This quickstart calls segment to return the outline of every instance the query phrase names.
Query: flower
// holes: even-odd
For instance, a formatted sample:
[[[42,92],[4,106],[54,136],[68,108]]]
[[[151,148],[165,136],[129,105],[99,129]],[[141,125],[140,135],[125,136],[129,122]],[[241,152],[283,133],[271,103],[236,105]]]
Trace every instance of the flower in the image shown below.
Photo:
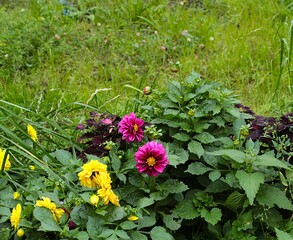
[[[100,187],[100,184],[106,184],[105,176],[100,176],[101,173],[107,173],[107,165],[101,163],[97,160],[91,160],[91,161],[87,163],[82,166],[83,170],[82,171],[78,173],[78,175],[81,185],[82,185],[89,188],[96,188]]]
[[[11,165],[10,161],[9,160],[10,155],[8,153],[6,156],[5,166],[4,164],[4,170],[6,171],[10,169]],[[1,150],[0,148],[0,169],[2,169],[2,167],[6,151],[7,150]]]
[[[19,192],[14,192],[13,197],[14,200],[18,199],[20,196]]]
[[[22,237],[23,236],[25,232],[24,229],[20,228],[17,232],[17,236],[20,237]]]
[[[127,220],[131,221],[135,221],[139,219],[137,216],[131,216],[127,218],[129,219]]]
[[[106,205],[110,202],[117,206],[120,206],[119,202],[119,198],[118,197],[113,191],[111,188],[102,188],[98,190],[98,194],[100,198],[101,197],[103,201],[104,205]]]
[[[150,176],[156,176],[160,173],[162,173],[169,162],[167,158],[166,151],[162,144],[159,143],[155,141],[152,141],[147,143],[141,147],[139,147],[138,151],[135,153],[136,167],[140,173],[145,173],[149,175]]]
[[[42,207],[44,207],[50,210],[51,211],[56,222],[60,222],[59,221],[61,217],[65,211],[61,208],[57,208],[56,204],[52,202],[51,202],[50,198],[46,197],[42,197],[43,200],[37,200],[35,206]]]
[[[135,114],[131,112],[129,115],[125,115],[119,123],[119,133],[122,133],[122,139],[128,141],[126,142],[131,142],[135,141],[139,142],[143,139],[144,135],[143,129],[142,129],[144,122],[142,119],[138,118],[137,118]]]
[[[97,207],[99,201],[99,197],[98,196],[94,194],[94,195],[91,196],[89,202],[90,200],[90,203],[96,207]]]
[[[29,165],[30,170],[34,171],[35,170],[35,166],[33,165]]]
[[[14,230],[18,229],[18,226],[21,218],[21,214],[22,208],[20,204],[17,204],[15,208],[13,208],[10,218],[11,226],[14,227]]]
[[[33,141],[37,141],[37,137],[38,139],[37,134],[37,133],[35,129],[30,125],[27,126],[27,131],[30,137]]]
[[[150,95],[152,92],[152,90],[150,86],[146,86],[145,88],[144,86],[143,93],[145,95]]]

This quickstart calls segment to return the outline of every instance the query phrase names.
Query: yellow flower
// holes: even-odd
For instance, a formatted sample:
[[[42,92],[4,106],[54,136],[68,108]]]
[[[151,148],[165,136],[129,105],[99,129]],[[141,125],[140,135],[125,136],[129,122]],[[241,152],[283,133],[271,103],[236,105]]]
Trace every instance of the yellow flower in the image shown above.
[[[127,220],[131,221],[135,221],[139,219],[137,216],[131,216],[127,218],[129,219]]]
[[[94,194],[94,196],[93,194],[90,198],[90,203],[96,207],[97,207],[99,201],[99,197],[98,196]]]
[[[15,208],[13,208],[10,218],[11,226],[14,227],[14,230],[18,229],[18,226],[21,218],[21,214],[22,208],[20,204],[17,204]]]
[[[18,199],[20,196],[19,192],[14,192],[13,197],[14,200]]]
[[[37,133],[35,129],[30,125],[27,126],[27,131],[30,137],[33,141],[37,141],[37,137],[38,139],[37,134]]]
[[[98,190],[98,194],[100,198],[101,197],[103,201],[104,205],[106,205],[110,202],[117,206],[120,206],[119,201],[119,199],[117,195],[115,195],[115,194],[111,188],[102,188]]]
[[[105,188],[111,188],[111,183],[112,181],[109,173],[107,172],[99,172],[99,174],[94,176],[93,178],[95,182],[100,186],[98,187]]]
[[[9,160],[10,155],[8,153],[6,156],[5,166],[4,164],[4,170],[6,171],[10,169],[11,165],[10,161]],[[4,158],[6,151],[7,150],[1,150],[0,148],[0,170],[2,167],[2,163],[3,165]]]
[[[17,236],[20,237],[22,237],[23,236],[25,232],[24,229],[20,228],[17,232]]]
[[[95,188],[95,189],[99,187],[99,183],[97,179],[100,173],[107,173],[107,165],[101,163],[97,160],[91,160],[91,161],[87,163],[82,166],[83,170],[82,171],[78,173],[78,175],[81,185],[82,185],[89,188]]]
[[[61,217],[65,211],[63,209],[59,208],[57,208],[55,203],[51,202],[50,198],[46,197],[42,197],[43,200],[37,200],[35,206],[42,207],[44,207],[50,210],[51,211],[56,222],[60,222],[59,221]]]

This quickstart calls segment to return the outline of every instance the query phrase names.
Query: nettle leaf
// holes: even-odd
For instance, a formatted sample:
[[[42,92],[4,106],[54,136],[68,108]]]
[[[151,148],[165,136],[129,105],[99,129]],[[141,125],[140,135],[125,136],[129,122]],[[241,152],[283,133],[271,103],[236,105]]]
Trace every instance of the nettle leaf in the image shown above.
[[[212,168],[207,166],[200,162],[193,162],[195,163],[191,163],[188,167],[188,169],[184,172],[192,173],[190,174],[197,175],[201,175],[209,171],[211,171],[214,169]]]
[[[209,179],[214,182],[216,180],[220,178],[221,176],[221,172],[218,170],[214,170],[210,172],[209,175]]]
[[[238,150],[232,149],[222,149],[224,150],[220,150],[212,152],[208,152],[207,154],[218,156],[224,156],[229,158],[239,163],[243,163],[246,156],[244,152]]]
[[[241,186],[244,190],[248,198],[251,205],[252,205],[255,197],[259,189],[260,185],[264,183],[265,178],[263,173],[257,172],[252,173],[248,173],[242,170],[238,170],[235,175],[238,179]]]
[[[252,163],[256,166],[271,166],[278,167],[286,169],[290,169],[286,163],[268,154],[264,154],[256,157],[256,160]]]
[[[150,235],[152,240],[163,240],[161,239],[168,240],[174,240],[173,236],[169,233],[167,232],[165,228],[158,226],[155,227],[151,230]]]
[[[200,215],[194,205],[192,199],[184,199],[183,201],[179,202],[178,206],[177,204],[173,211],[173,215],[180,217],[183,219],[191,220],[196,218],[200,216]]]
[[[276,233],[277,239],[278,240],[293,240],[293,235],[285,232],[276,228],[274,228]]]
[[[168,156],[169,164],[170,165],[175,167],[180,164],[184,164],[189,158],[189,153],[188,151],[183,149],[184,148],[175,148],[175,151],[173,152],[168,152]]]
[[[188,150],[192,153],[196,154],[198,157],[199,159],[204,153],[204,148],[203,148],[201,143],[193,140],[188,144]]]
[[[180,141],[186,142],[186,141],[190,140],[190,138],[188,134],[183,132],[181,133],[177,133],[174,135],[172,137]]]
[[[239,191],[235,191],[229,195],[227,199],[226,198],[225,206],[228,206],[236,210],[238,208],[242,207],[244,202],[245,195],[238,192]]]
[[[169,179],[163,183],[159,185],[158,184],[157,190],[162,191],[166,191],[170,193],[181,193],[189,189],[187,185],[180,181],[176,179]]]
[[[41,222],[41,226],[40,226],[39,230],[44,231],[50,231],[54,232],[55,231],[60,232],[61,230],[60,226],[58,224],[55,220],[52,213],[49,209],[42,207],[35,207],[33,214],[36,219]]]
[[[216,140],[216,138],[214,136],[207,132],[202,132],[202,133],[195,135],[193,138],[197,140],[202,143],[206,144],[215,142]]]
[[[261,186],[257,194],[256,199],[261,205],[264,205],[270,207],[274,207],[274,205],[276,205],[280,208],[290,210],[292,211],[293,210],[293,206],[291,201],[286,197],[285,193],[278,188],[276,187],[265,184]]]
[[[220,221],[222,216],[222,214],[221,209],[217,208],[212,208],[211,211],[209,211],[205,208],[202,208],[200,211],[200,213],[201,217],[205,219],[205,221],[213,225],[214,225]]]

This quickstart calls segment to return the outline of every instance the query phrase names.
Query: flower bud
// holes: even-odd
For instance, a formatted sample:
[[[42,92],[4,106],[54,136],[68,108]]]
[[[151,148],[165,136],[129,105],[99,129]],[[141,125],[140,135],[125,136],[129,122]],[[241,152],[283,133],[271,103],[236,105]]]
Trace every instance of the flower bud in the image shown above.
[[[14,192],[13,197],[14,200],[18,199],[20,196],[19,192]]]
[[[90,198],[90,203],[96,207],[97,207],[99,201],[99,197],[96,195],[92,195]]]
[[[133,216],[128,217],[128,220],[131,221],[135,221],[139,219],[138,217],[133,215]]]
[[[20,228],[17,232],[17,236],[20,237],[22,237],[23,236],[25,232],[24,229]]]
[[[150,86],[146,86],[143,90],[143,93],[146,95],[150,95],[152,91],[152,90]]]

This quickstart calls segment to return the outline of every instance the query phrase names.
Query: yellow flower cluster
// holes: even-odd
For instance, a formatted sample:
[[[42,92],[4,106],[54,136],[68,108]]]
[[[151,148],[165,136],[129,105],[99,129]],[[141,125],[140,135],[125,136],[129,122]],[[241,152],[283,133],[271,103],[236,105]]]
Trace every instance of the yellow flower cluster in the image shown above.
[[[82,166],[82,171],[78,173],[78,175],[81,185],[82,185],[89,188],[99,189],[97,193],[98,193],[98,197],[102,198],[104,204],[106,205],[110,202],[117,206],[120,206],[118,197],[113,191],[111,187],[111,183],[112,181],[110,175],[107,171],[107,165],[99,162],[98,160],[91,160],[91,161],[87,163]],[[97,201],[95,197],[95,201],[91,201],[93,205],[97,205]]]
[[[6,171],[10,169],[11,165],[10,161],[9,160],[10,155],[8,153],[6,156],[5,166],[4,164],[4,170]],[[6,151],[7,150],[1,150],[0,148],[0,168],[1,170],[4,159]]]
[[[17,204],[15,208],[13,208],[10,218],[11,226],[14,227],[14,230],[17,230],[18,228],[21,217],[21,214],[22,208],[20,204]]]
[[[27,125],[27,131],[30,137],[33,141],[37,141],[37,139],[38,139],[36,130],[31,125]]]
[[[60,222],[59,221],[61,217],[65,211],[62,209],[57,207],[55,203],[51,202],[50,198],[46,197],[42,197],[42,200],[37,200],[35,206],[42,207],[44,207],[50,210],[51,211],[56,222]]]

